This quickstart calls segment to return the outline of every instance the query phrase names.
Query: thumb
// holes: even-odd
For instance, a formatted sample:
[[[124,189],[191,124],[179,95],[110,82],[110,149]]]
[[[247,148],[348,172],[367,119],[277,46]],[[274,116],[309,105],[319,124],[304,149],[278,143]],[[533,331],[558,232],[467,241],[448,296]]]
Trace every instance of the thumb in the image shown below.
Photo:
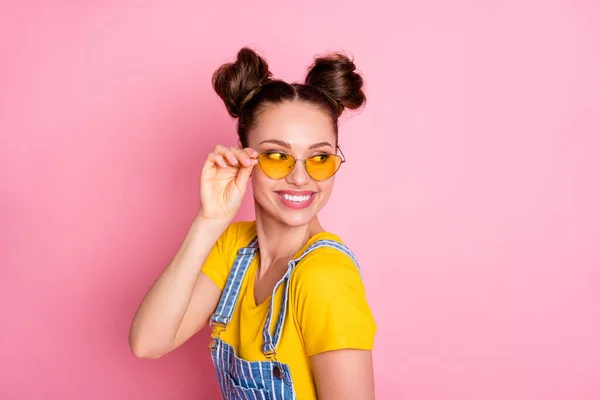
[[[246,191],[248,182],[252,171],[256,164],[253,163],[252,165],[248,167],[244,167],[240,168],[236,177],[236,184],[241,191],[244,192]]]

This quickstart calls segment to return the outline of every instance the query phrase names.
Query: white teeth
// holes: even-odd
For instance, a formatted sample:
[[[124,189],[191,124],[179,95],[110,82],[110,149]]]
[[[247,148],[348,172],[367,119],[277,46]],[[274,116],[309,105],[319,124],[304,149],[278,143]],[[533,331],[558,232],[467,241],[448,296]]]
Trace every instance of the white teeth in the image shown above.
[[[300,202],[308,201],[309,200],[311,196],[310,195],[304,196],[294,196],[286,194],[284,194],[281,196],[285,199],[289,201]]]

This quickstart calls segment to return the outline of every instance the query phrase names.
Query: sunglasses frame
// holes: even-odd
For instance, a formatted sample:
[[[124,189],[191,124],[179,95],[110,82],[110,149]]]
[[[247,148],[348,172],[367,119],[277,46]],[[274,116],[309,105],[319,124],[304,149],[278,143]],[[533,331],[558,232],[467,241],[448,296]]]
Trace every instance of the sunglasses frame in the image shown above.
[[[336,154],[327,153],[319,155],[325,155],[340,157],[341,161],[340,164],[334,173],[329,177],[325,179],[321,180],[315,179],[310,173],[306,164],[307,160],[318,155],[312,156],[307,159],[297,159],[292,155],[288,153],[281,151],[269,151],[263,152],[258,154],[257,159],[258,160],[262,154],[282,153],[285,154],[293,159],[294,161],[293,167],[291,168],[287,174],[278,179],[272,178],[265,172],[259,160],[258,164],[261,170],[265,175],[271,179],[276,180],[283,179],[289,175],[294,169],[298,161],[302,161],[305,169],[310,178],[316,181],[324,181],[331,178],[338,172],[342,165],[342,164],[346,162],[346,159],[341,149],[338,144],[337,149],[340,153],[340,155]]]

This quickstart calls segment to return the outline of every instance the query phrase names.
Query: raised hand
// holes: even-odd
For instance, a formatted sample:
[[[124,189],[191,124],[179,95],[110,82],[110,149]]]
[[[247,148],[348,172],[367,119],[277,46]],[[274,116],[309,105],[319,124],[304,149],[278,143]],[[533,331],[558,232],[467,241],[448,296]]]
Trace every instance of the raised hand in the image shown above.
[[[229,223],[233,219],[241,204],[252,171],[257,162],[256,158],[258,154],[255,150],[248,148],[242,149],[217,145],[214,151],[208,155],[202,170],[200,178],[200,217],[204,219],[219,220]]]

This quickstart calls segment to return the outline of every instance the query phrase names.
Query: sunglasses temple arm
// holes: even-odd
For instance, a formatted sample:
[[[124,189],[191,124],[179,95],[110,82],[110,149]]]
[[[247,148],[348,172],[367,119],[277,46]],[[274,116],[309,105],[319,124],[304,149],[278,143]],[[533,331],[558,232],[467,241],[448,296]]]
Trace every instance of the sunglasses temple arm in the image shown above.
[[[339,151],[342,157],[342,159],[343,161],[341,162],[345,162],[346,160],[345,155],[343,153],[339,145],[338,144],[337,148]]]

